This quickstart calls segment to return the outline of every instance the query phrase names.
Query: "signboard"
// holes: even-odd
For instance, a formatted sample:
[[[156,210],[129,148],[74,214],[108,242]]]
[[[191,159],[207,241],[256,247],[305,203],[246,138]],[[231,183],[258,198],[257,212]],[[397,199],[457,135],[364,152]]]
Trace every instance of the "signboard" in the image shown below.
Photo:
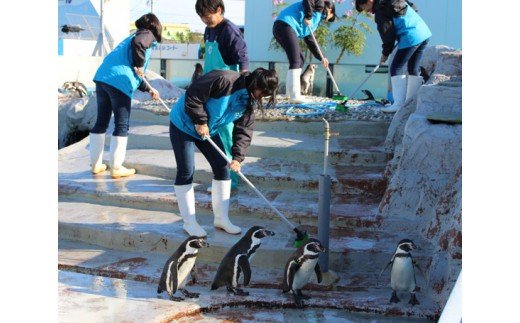
[[[191,59],[195,60],[199,59],[199,52],[200,44],[186,44],[172,43],[170,44],[159,44],[152,48],[151,58],[158,59]]]

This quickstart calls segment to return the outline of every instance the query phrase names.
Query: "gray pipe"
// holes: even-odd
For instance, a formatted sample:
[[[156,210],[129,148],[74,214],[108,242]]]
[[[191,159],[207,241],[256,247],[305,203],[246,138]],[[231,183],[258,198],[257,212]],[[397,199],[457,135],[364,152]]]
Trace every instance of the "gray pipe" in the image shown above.
[[[326,252],[320,254],[319,259],[319,264],[322,272],[328,272],[329,260],[329,242],[330,220],[330,211],[331,189],[331,179],[329,175],[320,175],[319,180],[319,197],[318,220],[318,238],[322,245],[326,248]]]
[[[329,242],[330,220],[330,211],[331,189],[331,179],[328,173],[328,165],[329,145],[330,131],[329,124],[326,119],[322,118],[325,127],[324,132],[325,145],[324,146],[324,164],[323,173],[319,178],[319,195],[318,218],[318,238],[322,244],[326,249],[326,253],[321,253],[319,257],[319,264],[323,272],[328,272],[329,258]]]

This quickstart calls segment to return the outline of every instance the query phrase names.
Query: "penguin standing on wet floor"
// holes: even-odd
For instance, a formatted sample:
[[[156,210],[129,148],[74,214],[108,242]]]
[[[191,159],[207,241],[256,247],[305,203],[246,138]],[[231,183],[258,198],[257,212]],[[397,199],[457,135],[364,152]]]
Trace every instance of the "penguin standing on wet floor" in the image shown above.
[[[247,296],[250,294],[237,287],[239,282],[240,275],[242,272],[244,276],[243,285],[246,286],[249,284],[251,276],[250,260],[253,258],[254,254],[261,244],[261,239],[262,239],[268,236],[274,236],[274,232],[267,230],[260,226],[252,226],[246,233],[227,253],[222,260],[219,266],[211,287],[211,290],[215,290],[222,286],[226,286],[228,291],[240,296]]]
[[[195,262],[199,249],[203,247],[209,247],[208,243],[205,241],[205,237],[190,236],[190,237],[186,239],[166,262],[159,282],[157,293],[159,294],[166,290],[171,301],[181,301],[185,299],[173,295],[179,289],[183,295],[188,298],[195,298],[199,297],[199,293],[190,293],[185,288],[190,273],[194,282],[196,281],[195,266]]]
[[[409,302],[412,306],[420,304],[415,295],[416,285],[416,280],[414,266],[421,270],[411,256],[410,251],[417,248],[411,239],[404,239],[399,242],[396,250],[391,260],[383,270],[380,275],[392,264],[391,275],[391,287],[393,291],[390,301],[392,303],[397,303],[401,301],[397,296],[397,291],[407,291],[411,293],[411,296]]]
[[[309,239],[305,244],[298,248],[298,250],[291,257],[286,264],[284,272],[283,291],[285,293],[290,291],[293,295],[297,308],[303,308],[304,304],[303,299],[308,299],[311,297],[302,294],[301,290],[309,281],[312,275],[315,274],[319,284],[322,280],[321,270],[318,261],[319,253],[327,251],[326,250],[318,239]]]

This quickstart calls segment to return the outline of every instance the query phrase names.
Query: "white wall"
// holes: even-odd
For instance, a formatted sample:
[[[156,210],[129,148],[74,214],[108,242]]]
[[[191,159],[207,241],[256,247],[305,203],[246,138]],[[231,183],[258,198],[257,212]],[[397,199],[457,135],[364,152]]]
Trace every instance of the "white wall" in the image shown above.
[[[414,0],[413,2],[417,5],[421,16],[429,26],[433,34],[429,45],[442,44],[457,48],[462,48],[462,0]],[[266,61],[287,62],[285,52],[269,50],[269,44],[272,37],[272,30],[273,22],[272,15],[273,5],[271,0],[247,0],[245,10],[245,36],[251,61]],[[367,19],[369,26],[373,29],[373,33],[368,35],[364,54],[358,57],[354,56],[344,57],[341,62],[345,64],[377,64],[381,51],[381,41],[374,22]],[[324,54],[331,61],[335,61],[339,54],[339,50],[330,47],[323,48]],[[339,17],[352,7],[349,0],[336,5],[336,11]],[[342,25],[336,21],[331,27],[331,31]],[[294,3],[294,0],[288,0],[289,3]]]
[[[67,56],[58,56],[57,67],[58,65],[57,86],[61,87],[65,81],[78,81],[84,84],[88,87],[93,87],[96,85],[92,80],[95,73],[102,62],[102,57],[86,56]]]

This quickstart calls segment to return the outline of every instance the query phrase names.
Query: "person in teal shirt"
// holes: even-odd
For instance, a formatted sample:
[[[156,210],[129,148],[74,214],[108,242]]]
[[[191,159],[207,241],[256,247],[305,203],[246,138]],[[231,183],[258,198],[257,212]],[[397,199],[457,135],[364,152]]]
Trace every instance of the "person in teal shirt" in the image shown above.
[[[326,57],[322,59],[319,53],[318,46],[311,35],[311,29],[314,33],[322,20],[329,22],[335,21],[335,7],[333,1],[313,0],[303,0],[293,4],[281,11],[273,25],[273,35],[276,40],[285,51],[289,62],[289,67],[286,79],[286,93],[291,103],[304,103],[308,101],[301,94],[301,88],[300,77],[304,60],[304,56],[300,48],[298,39],[303,39],[314,57],[321,61],[323,66],[328,67],[329,63]]]
[[[407,100],[415,96],[423,82],[423,78],[420,74],[420,62],[432,34],[429,28],[422,18],[418,15],[417,10],[414,4],[406,0],[356,0],[356,10],[360,12],[365,12],[374,14],[377,26],[382,42],[382,54],[380,60],[380,64],[385,63],[395,47],[397,47],[394,57],[390,66],[390,70],[392,93],[394,101],[392,105],[381,109],[381,111],[389,113],[395,113],[405,104]],[[405,66],[407,69],[408,75],[406,75]]]
[[[204,34],[205,48],[203,75],[213,70],[230,70],[244,72],[248,70],[249,61],[247,47],[241,31],[237,26],[223,16],[225,9],[223,0],[197,0],[195,7],[197,13],[206,26]],[[226,154],[231,158],[232,135],[234,124],[231,122],[220,128],[219,133],[221,139],[224,144]],[[232,189],[236,189],[238,184],[238,175],[234,173],[231,174]]]
[[[242,73],[226,70],[214,70],[196,79],[174,105],[170,113],[170,139],[174,153],[177,167],[174,188],[180,213],[183,219],[183,228],[189,235],[206,236],[206,231],[197,223],[195,208],[195,195],[193,185],[193,177],[195,169],[194,150],[196,146],[211,166],[213,174],[211,199],[214,216],[213,226],[230,234],[241,234],[241,228],[230,222],[229,215],[231,184],[229,169],[238,172],[249,148],[253,136],[254,110],[262,107],[262,99],[269,97],[269,104],[274,104],[278,87],[278,77],[275,71],[258,68],[251,72]],[[235,125],[232,136],[232,156],[230,165],[204,137],[209,136],[222,150],[223,146],[219,129],[230,123]]]
[[[107,130],[113,112],[114,115],[114,131],[111,138],[110,147],[110,170],[112,178],[126,177],[134,174],[136,169],[128,169],[122,165],[125,158],[128,135],[132,97],[137,89],[145,92],[149,92],[154,100],[159,99],[159,93],[154,89],[149,87],[142,79],[149,62],[151,54],[151,48],[161,40],[162,26],[158,18],[152,13],[147,13],[134,22],[138,30],[124,40],[104,58],[93,79],[96,85],[96,94],[98,110],[96,122],[90,133],[90,148],[91,170],[93,174],[102,173],[107,169],[107,165],[102,163],[106,130]]]

